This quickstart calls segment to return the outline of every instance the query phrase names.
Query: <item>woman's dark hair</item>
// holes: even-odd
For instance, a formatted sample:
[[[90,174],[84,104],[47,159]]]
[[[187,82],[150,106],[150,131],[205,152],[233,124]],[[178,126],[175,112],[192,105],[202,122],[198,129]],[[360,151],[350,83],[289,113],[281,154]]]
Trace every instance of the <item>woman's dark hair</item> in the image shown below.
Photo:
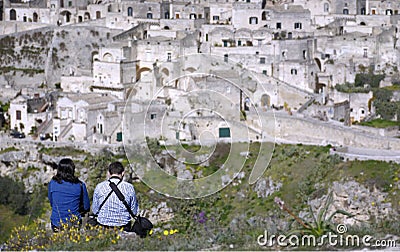
[[[73,183],[78,183],[80,182],[78,178],[74,176],[75,166],[72,160],[68,158],[63,158],[65,159],[61,159],[57,167],[57,173],[52,179],[59,183],[62,183],[62,180]]]

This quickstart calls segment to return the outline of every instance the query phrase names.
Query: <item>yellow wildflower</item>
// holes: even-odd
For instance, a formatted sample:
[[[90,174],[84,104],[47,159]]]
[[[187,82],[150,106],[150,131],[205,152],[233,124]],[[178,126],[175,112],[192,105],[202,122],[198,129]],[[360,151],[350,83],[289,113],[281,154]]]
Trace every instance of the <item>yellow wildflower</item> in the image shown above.
[[[163,234],[166,236],[168,236],[169,233],[168,230],[164,230]]]

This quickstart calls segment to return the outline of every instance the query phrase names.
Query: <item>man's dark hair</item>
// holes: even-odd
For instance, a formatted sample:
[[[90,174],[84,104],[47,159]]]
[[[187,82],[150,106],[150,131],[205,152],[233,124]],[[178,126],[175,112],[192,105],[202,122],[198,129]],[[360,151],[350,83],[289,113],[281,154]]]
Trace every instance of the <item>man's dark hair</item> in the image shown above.
[[[75,167],[74,163],[71,159],[67,158],[63,158],[65,159],[61,159],[57,167],[57,173],[52,179],[61,184],[63,180],[67,182],[75,183],[79,183],[79,179],[74,175]]]
[[[122,164],[119,162],[114,162],[110,164],[108,169],[110,174],[116,174],[120,175],[124,172],[124,168]]]

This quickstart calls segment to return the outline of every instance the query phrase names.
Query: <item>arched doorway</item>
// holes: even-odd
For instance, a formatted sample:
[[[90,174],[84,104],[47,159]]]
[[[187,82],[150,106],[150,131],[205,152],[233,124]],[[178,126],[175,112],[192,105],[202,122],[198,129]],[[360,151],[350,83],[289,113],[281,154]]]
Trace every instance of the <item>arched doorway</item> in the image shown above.
[[[88,12],[87,11],[84,15],[84,20],[87,21],[85,20],[90,20],[90,13]]]
[[[16,20],[16,11],[13,9],[11,9],[10,12],[10,20]]]
[[[38,22],[38,15],[35,11],[33,14],[33,22]]]
[[[65,23],[69,23],[71,20],[71,13],[68,11],[64,11],[60,13],[63,18]]]
[[[263,11],[262,14],[262,20],[267,20],[267,18],[266,11]]]
[[[132,7],[128,7],[127,11],[127,15],[129,16],[133,16],[133,11]]]
[[[267,94],[263,94],[261,97],[261,102],[260,100],[261,106],[262,107],[270,107],[270,96]]]

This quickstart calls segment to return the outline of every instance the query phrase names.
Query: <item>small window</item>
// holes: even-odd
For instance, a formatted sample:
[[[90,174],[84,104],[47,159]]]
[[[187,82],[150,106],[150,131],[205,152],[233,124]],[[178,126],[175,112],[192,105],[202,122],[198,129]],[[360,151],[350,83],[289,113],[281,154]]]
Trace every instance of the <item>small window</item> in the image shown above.
[[[21,120],[21,112],[22,111],[18,110],[16,112],[16,120]]]
[[[229,138],[230,136],[230,128],[219,128],[219,138]]]
[[[267,75],[267,70],[263,70],[262,73],[263,75]]]
[[[261,57],[260,60],[260,64],[265,64],[265,57]]]
[[[167,62],[171,62],[171,54],[169,51],[167,54]]]
[[[152,120],[156,118],[156,114],[154,113],[150,115],[150,119]]]
[[[302,29],[302,23],[297,22],[295,23],[294,24],[294,29]]]
[[[238,46],[241,46],[242,45],[242,41],[240,39],[238,42]]]
[[[152,13],[147,13],[147,19],[152,19],[153,17]]]
[[[215,21],[219,20],[219,16],[213,16],[213,20]]]
[[[276,24],[276,29],[282,29],[281,23],[279,22],[277,23]]]
[[[258,24],[258,18],[256,17],[250,17],[249,20],[249,24],[254,25]]]
[[[349,10],[347,9],[343,9],[343,14],[348,15],[349,14]]]

